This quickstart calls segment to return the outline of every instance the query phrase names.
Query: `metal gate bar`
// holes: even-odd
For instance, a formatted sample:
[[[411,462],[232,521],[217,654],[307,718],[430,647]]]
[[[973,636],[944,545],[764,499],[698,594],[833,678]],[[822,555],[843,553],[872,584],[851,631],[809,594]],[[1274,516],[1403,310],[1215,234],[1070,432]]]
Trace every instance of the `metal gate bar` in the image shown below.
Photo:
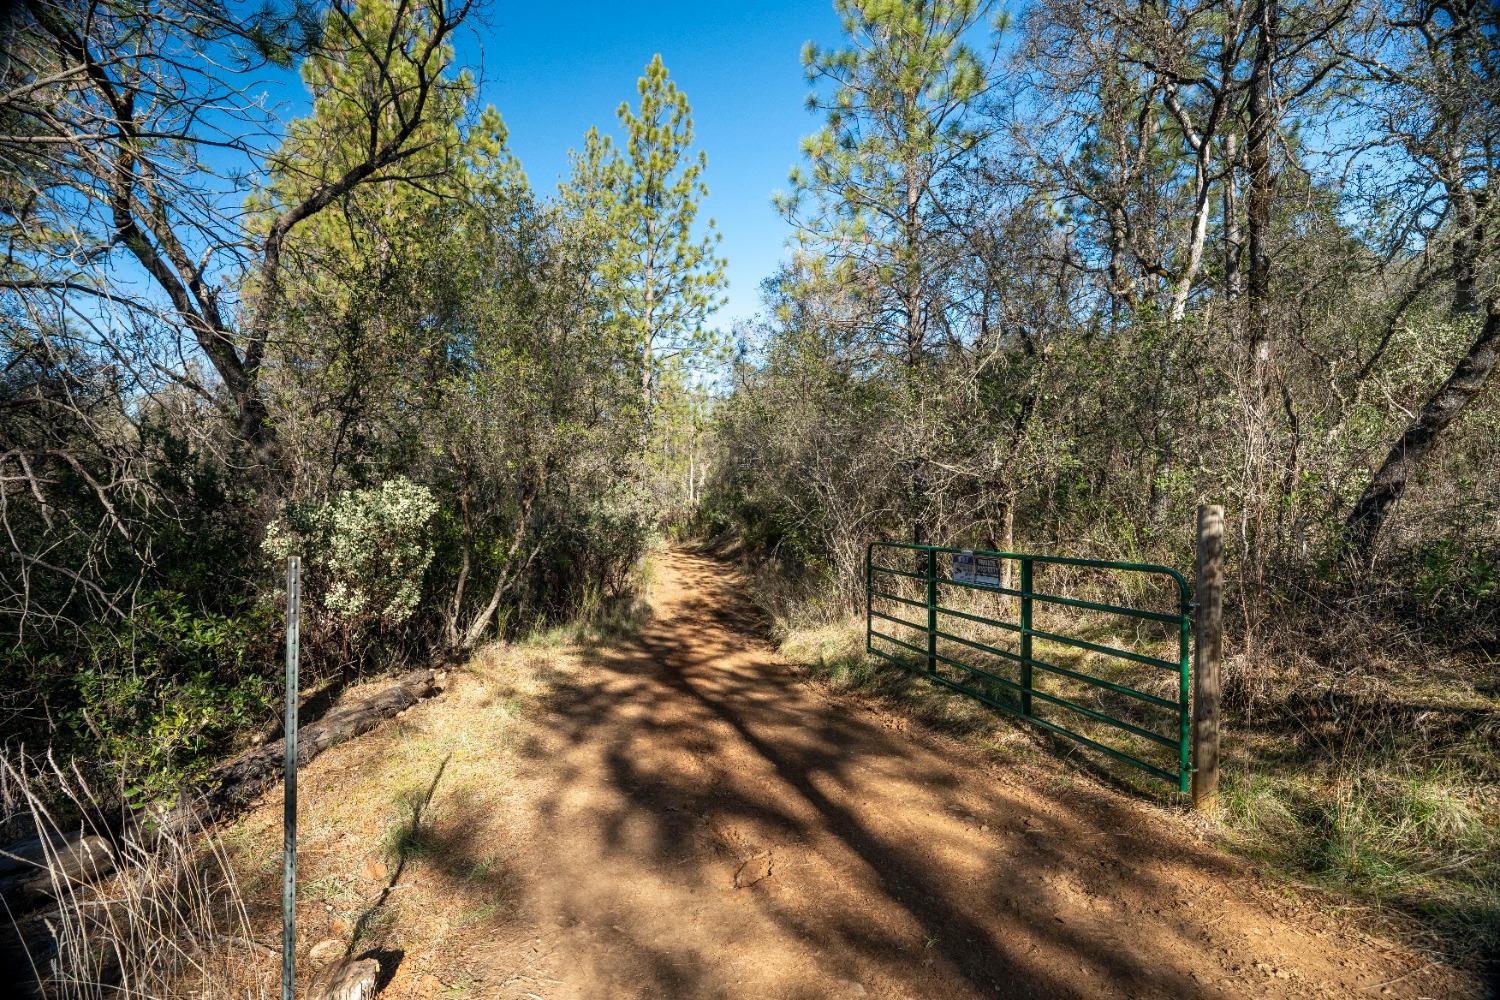
[[[1186,579],[1170,567],[1151,564],[987,551],[878,540],[867,547],[866,570],[867,651],[990,706],[1002,710],[1176,785],[1185,794],[1190,780],[1189,666],[1192,606]],[[1032,583],[1036,564],[1056,565],[1167,577],[1175,587],[1178,607],[1175,613],[1039,592]],[[1120,648],[1033,625],[1034,602],[1097,612],[1176,626],[1177,661]],[[1035,638],[1130,663],[1178,672],[1178,699],[1174,700],[1034,657],[1032,645]],[[1175,734],[1168,735],[1036,687],[1035,670],[1105,690],[1175,715]],[[1175,768],[1166,768],[1035,714],[1035,699],[1176,752]],[[1018,598],[1020,621],[1007,621],[941,605],[938,588],[946,586]],[[971,568],[986,559],[997,567],[1002,560],[1019,563],[1020,588],[1001,586],[999,577],[960,579],[938,573],[939,556],[962,556]],[[1012,652],[938,627],[942,615],[1017,634],[1019,650]],[[1018,681],[937,651],[939,639],[1019,665]],[[926,586],[923,601],[876,588],[876,573],[916,580]],[[924,568],[919,573],[875,563],[876,549],[916,552]],[[877,599],[925,610],[925,624],[875,609]],[[925,647],[876,629],[876,619],[898,625],[925,636]],[[978,678],[1018,695],[1019,705],[966,685]],[[959,681],[938,673],[939,664],[966,672]],[[876,639],[913,654],[913,659],[876,645]]]

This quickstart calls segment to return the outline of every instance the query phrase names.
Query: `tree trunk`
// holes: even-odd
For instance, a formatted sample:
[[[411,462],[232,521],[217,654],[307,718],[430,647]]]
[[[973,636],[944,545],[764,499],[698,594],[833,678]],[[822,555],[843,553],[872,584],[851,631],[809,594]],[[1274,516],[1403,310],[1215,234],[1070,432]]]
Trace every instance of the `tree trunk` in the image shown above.
[[[999,548],[1002,552],[1015,552],[1014,521],[1015,497],[1012,493],[1004,500]],[[1014,589],[1014,561],[1004,558],[1000,563],[1000,581],[1002,588]]]
[[[1392,507],[1403,493],[1409,480],[1436,443],[1441,434],[1483,387],[1500,357],[1500,299],[1489,303],[1486,321],[1478,338],[1439,390],[1427,401],[1390,451],[1382,465],[1355,505],[1346,522],[1346,547],[1351,557],[1367,567],[1372,561],[1375,541]]]
[[[902,277],[905,286],[901,289],[905,314],[905,360],[909,385],[920,369],[925,351],[925,333],[921,320],[922,298],[922,283],[920,267],[921,251],[919,232],[921,188],[918,163],[909,160],[905,166],[905,213],[902,251],[905,258]],[[910,492],[913,505],[912,544],[926,544],[926,534],[921,512],[927,502],[927,484],[921,457],[911,460]],[[923,411],[920,399],[917,404],[918,415]]]
[[[12,870],[0,880],[0,894],[8,913],[20,914],[49,898],[65,898],[80,885],[90,883],[113,872],[118,864],[108,840],[101,836],[78,831],[45,845],[38,837],[0,852],[4,864]]]
[[[1466,186],[1462,169],[1455,164],[1452,169],[1443,171],[1443,179],[1451,203],[1454,209],[1455,237],[1452,252],[1454,275],[1454,293],[1451,308],[1455,315],[1473,315],[1480,311],[1480,303],[1477,287],[1477,267],[1478,247],[1482,240],[1478,222],[1477,195]]]
[[[1173,323],[1179,323],[1184,317],[1194,281],[1201,267],[1211,209],[1210,197],[1212,181],[1210,169],[1210,138],[1206,133],[1201,139],[1202,146],[1197,154],[1195,164],[1195,189],[1194,210],[1188,245],[1188,258],[1181,270],[1172,293],[1169,316]]]
[[[1243,293],[1243,278],[1241,270],[1242,246],[1242,235],[1239,219],[1237,162],[1238,158],[1237,136],[1231,131],[1225,138],[1224,155],[1226,166],[1222,195],[1222,220],[1224,239],[1225,294],[1231,303],[1236,303]]]
[[[642,354],[642,371],[641,380],[642,402],[641,452],[643,456],[648,452],[653,419],[654,400],[653,395],[653,346],[657,331],[654,326],[655,293],[654,274],[654,254],[648,251],[644,265],[644,299],[643,326],[641,350]],[[647,243],[651,243],[651,225],[647,222]]]
[[[1250,83],[1247,153],[1250,176],[1247,205],[1248,267],[1247,282],[1249,348],[1258,390],[1264,392],[1265,369],[1270,353],[1270,256],[1269,243],[1275,187],[1271,150],[1276,123],[1275,109],[1271,94],[1271,79],[1274,67],[1277,20],[1277,0],[1261,0],[1257,18],[1257,42]]]

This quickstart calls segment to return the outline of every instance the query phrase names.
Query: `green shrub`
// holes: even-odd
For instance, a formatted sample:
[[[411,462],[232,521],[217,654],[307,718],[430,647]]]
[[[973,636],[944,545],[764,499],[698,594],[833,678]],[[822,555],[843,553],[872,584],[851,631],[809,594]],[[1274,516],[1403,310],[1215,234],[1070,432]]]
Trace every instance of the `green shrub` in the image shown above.
[[[374,639],[410,620],[421,602],[424,577],[434,555],[431,527],[440,506],[429,488],[399,476],[373,488],[342,491],[329,501],[307,509],[292,511],[269,527],[263,549],[278,560],[297,553],[303,556],[305,617],[312,639],[331,638],[337,642],[346,661],[362,659]]]
[[[150,797],[199,774],[227,749],[233,737],[251,725],[267,723],[271,719],[278,632],[266,607],[231,615],[193,610],[178,592],[155,592],[139,600],[129,621],[97,623],[82,631],[76,653],[87,663],[73,675],[68,723],[73,738],[105,772],[127,779],[133,795]]]
[[[1465,546],[1452,539],[1443,539],[1424,545],[1420,552],[1420,566],[1414,587],[1416,598],[1424,611],[1441,614],[1468,613],[1500,597],[1500,554]]]

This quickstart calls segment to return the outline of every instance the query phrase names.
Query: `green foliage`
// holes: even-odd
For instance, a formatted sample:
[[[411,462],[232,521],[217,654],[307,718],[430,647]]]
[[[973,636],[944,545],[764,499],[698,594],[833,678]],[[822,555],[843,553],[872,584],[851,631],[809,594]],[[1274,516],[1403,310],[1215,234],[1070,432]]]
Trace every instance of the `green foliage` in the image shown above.
[[[590,270],[601,251],[600,234],[535,197],[507,144],[506,128],[495,110],[485,109],[471,128],[462,124],[471,91],[461,76],[427,125],[433,143],[408,161],[416,174],[432,171],[431,182],[367,185],[349,200],[337,224],[307,226],[297,234],[297,251],[319,265],[283,296],[282,324],[298,333],[278,346],[278,398],[305,489],[289,499],[290,520],[270,537],[277,555],[290,551],[284,533],[304,544],[311,561],[321,545],[329,562],[309,566],[314,627],[345,662],[437,644],[466,650],[520,619],[518,607],[564,611],[582,590],[604,586],[640,550],[641,518],[594,518],[589,504],[611,508],[635,489],[639,371],[638,347],[613,324]],[[416,483],[430,498],[430,536],[389,566],[390,548],[360,549],[397,529],[370,522],[372,511],[341,510],[339,497],[367,496],[371,483]],[[322,150],[299,136],[359,144],[345,133],[335,87],[283,149],[278,185],[320,175]],[[364,55],[337,49],[325,73],[309,72],[315,96],[329,73],[359,82]]]
[[[593,129],[586,136],[583,152],[573,154],[574,174],[562,191],[563,203],[584,233],[602,243],[595,268],[606,297],[609,323],[616,335],[639,352],[644,401],[648,414],[655,401],[654,385],[664,364],[712,355],[721,347],[719,336],[705,324],[723,300],[725,261],[713,252],[720,239],[711,220],[700,228],[697,214],[708,189],[702,178],[708,161],[704,152],[691,153],[694,135],[690,106],[657,54],[638,82],[639,108],[622,103],[617,113],[625,137],[621,148]]]
[[[1188,564],[1193,503],[1230,503],[1230,722],[1244,738],[1266,735],[1266,696],[1308,697],[1309,677],[1401,677],[1451,654],[1453,684],[1401,693],[1422,717],[1489,717],[1500,589],[1495,524],[1500,408],[1478,389],[1401,500],[1381,572],[1350,582],[1336,546],[1341,521],[1391,443],[1475,341],[1474,299],[1494,289],[1493,72],[1477,54],[1493,35],[1490,13],[1442,8],[1451,28],[1433,33],[1402,4],[1366,7],[1303,46],[1293,36],[1344,8],[1320,3],[1283,22],[1269,220],[1250,238],[1246,157],[1245,63],[1256,53],[1250,8],[1035,0],[1016,46],[988,0],[836,0],[846,40],[803,57],[822,119],[781,202],[798,252],[769,282],[766,315],[735,333],[745,346],[729,394],[709,390],[700,368],[720,358],[724,272],[688,99],[653,57],[611,135],[590,129],[556,198],[531,191],[498,110],[477,107],[475,79],[456,66],[449,5],[363,0],[246,15],[170,2],[101,7],[85,25],[68,5],[39,4],[108,60],[93,75],[68,71],[72,47],[29,20],[4,71],[7,169],[0,173],[0,515],[8,551],[0,604],[12,641],[0,648],[6,732],[87,755],[149,797],[195,775],[247,728],[266,722],[280,634],[280,572],[269,557],[305,556],[306,674],[540,631],[576,616],[607,620],[663,528],[732,533],[759,562],[757,593],[797,621],[831,619],[861,601],[865,542],[880,535]],[[1453,861],[1495,855],[1493,815],[1478,804],[1490,748],[1410,771],[1382,757],[1323,774],[1319,751],[1270,746],[1241,786],[1240,828],[1285,848],[1277,863],[1372,896],[1404,893],[1424,907],[1493,916],[1493,865]],[[258,58],[299,65],[310,105],[267,157],[245,143],[246,211],[230,212],[196,148],[268,124],[214,72]],[[805,657],[834,682],[926,700],[862,656],[857,636],[831,636]],[[1352,180],[1311,135],[1363,134]],[[151,113],[114,124],[121,106],[91,91],[102,73]],[[388,844],[398,856],[423,847],[413,799]],[[139,145],[121,194],[118,135],[162,136]],[[1273,265],[1253,294],[1241,272],[1253,244]],[[1425,760],[1435,740],[1411,739],[1398,753]],[[260,406],[265,437],[247,450]],[[1269,339],[1247,341],[1252,316]]]
[[[1482,954],[1498,945],[1496,916],[1500,914],[1500,827],[1486,804],[1482,782],[1454,756],[1426,751],[1415,755],[1401,742],[1385,746],[1370,759],[1339,759],[1336,769],[1296,754],[1267,755],[1242,772],[1230,772],[1224,787],[1231,836],[1249,853],[1296,877],[1420,916],[1460,947]]]
[[[825,111],[825,127],[802,142],[806,167],[791,172],[791,193],[778,198],[779,207],[793,224],[805,258],[791,277],[804,286],[802,297],[837,295],[839,286],[849,289],[861,305],[849,318],[911,365],[925,352],[942,308],[934,249],[954,227],[946,187],[974,166],[990,125],[975,112],[995,81],[988,71],[996,56],[996,37],[985,34],[991,4],[964,0],[913,2],[897,0],[839,0],[835,5],[849,44],[826,51],[809,42],[802,55],[808,80],[827,88],[809,97],[808,106]],[[981,54],[974,42],[985,39],[989,49]]]
[[[265,724],[271,715],[278,634],[269,608],[224,614],[193,610],[179,592],[159,591],[141,596],[128,622],[99,622],[84,630],[73,653],[88,665],[60,678],[53,695],[69,706],[66,715],[75,745],[90,747],[90,756],[129,783],[131,795],[141,800],[171,791],[198,776],[228,748],[234,736],[250,726]]]
[[[1462,544],[1453,539],[1440,539],[1425,544],[1417,555],[1421,565],[1413,588],[1418,601],[1428,613],[1470,614],[1487,605],[1494,606],[1500,596],[1500,555]]]
[[[364,646],[374,634],[401,626],[417,611],[423,591],[423,579],[434,554],[430,528],[439,508],[431,490],[400,476],[373,488],[342,491],[328,501],[271,524],[264,545],[267,554],[281,561],[294,554],[304,557],[309,625],[315,632],[321,628],[337,632],[345,655]]]
[[[727,533],[749,557],[761,605],[817,647],[787,651],[830,682],[909,697],[851,638],[816,629],[864,606],[864,544],[918,533],[938,544],[1192,565],[1192,508],[1201,501],[1227,505],[1226,722],[1247,770],[1229,783],[1241,845],[1295,880],[1315,879],[1422,914],[1452,945],[1494,948],[1496,815],[1482,793],[1493,782],[1494,650],[1500,647],[1500,560],[1496,560],[1500,409],[1494,390],[1494,154],[1477,136],[1493,132],[1493,66],[1471,61],[1493,34],[1490,4],[1430,13],[1449,22],[1440,41],[1416,8],[1309,6],[1279,23],[1283,46],[1271,61],[1274,131],[1267,169],[1252,166],[1248,71],[1267,43],[1253,4],[1152,6],[1044,0],[1028,5],[1013,48],[983,2],[836,1],[846,37],[830,49],[809,45],[803,59],[823,121],[779,205],[795,228],[799,252],[774,276],[731,393],[713,407],[713,473],[695,523],[704,534]],[[1402,491],[1374,571],[1351,572],[1343,525],[1389,454]],[[1358,120],[1372,143],[1353,155],[1312,138]],[[1403,432],[1436,403],[1453,422]],[[1375,719],[1339,716],[1358,697],[1380,706]],[[1348,46],[1310,29],[1326,13]],[[1376,149],[1404,148],[1410,162],[1376,162]]]
[[[430,803],[432,786],[426,788],[414,787],[401,791],[395,801],[397,817],[388,827],[382,838],[381,852],[393,867],[399,867],[431,850],[430,831],[424,827],[424,814]]]
[[[278,661],[283,556],[304,556],[304,677],[476,645],[541,621],[598,613],[633,585],[651,533],[676,511],[666,484],[703,431],[687,366],[715,341],[707,323],[724,284],[712,223],[700,218],[705,157],[693,147],[690,109],[658,58],[647,69],[636,108],[621,108],[622,146],[597,157],[600,198],[544,200],[531,191],[496,109],[476,106],[474,78],[454,64],[453,33],[467,5],[343,0],[314,9],[298,2],[271,12],[217,11],[211,25],[185,6],[109,8],[88,24],[53,11],[100,52],[122,53],[77,87],[30,78],[69,61],[40,25],[27,23],[29,56],[5,64],[5,87],[102,122],[126,105],[88,90],[117,72],[122,93],[146,80],[162,100],[135,103],[163,137],[138,150],[131,199],[148,206],[135,229],[94,218],[116,171],[92,177],[96,138],[78,136],[77,159],[0,177],[4,193],[51,190],[34,226],[16,216],[0,224],[12,251],[0,279],[24,278],[25,288],[0,287],[0,515],[10,547],[0,602],[12,642],[0,647],[0,703],[8,736],[90,754],[96,768],[139,777],[145,795],[193,774],[264,716],[265,675]],[[229,96],[259,59],[299,65],[309,107],[264,155],[257,94]],[[251,189],[241,210],[226,211],[228,191],[209,191],[197,150],[206,140]],[[113,284],[113,250],[145,256],[161,252],[152,290]],[[67,243],[101,248],[55,287],[31,279]],[[194,130],[202,115],[224,129],[246,123],[242,150]],[[119,306],[107,331],[93,324],[92,318],[100,300]],[[168,52],[202,53],[202,66],[174,63]],[[87,288],[88,309],[61,302]],[[580,204],[605,212],[592,226]]]

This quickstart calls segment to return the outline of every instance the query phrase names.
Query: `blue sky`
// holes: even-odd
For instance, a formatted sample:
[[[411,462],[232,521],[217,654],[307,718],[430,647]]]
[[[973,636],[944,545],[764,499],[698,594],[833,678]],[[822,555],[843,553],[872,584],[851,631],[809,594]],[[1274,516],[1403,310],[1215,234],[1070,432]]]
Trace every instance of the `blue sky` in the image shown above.
[[[613,128],[618,103],[636,99],[635,83],[652,55],[659,52],[692,105],[699,148],[708,154],[707,182],[710,192],[703,213],[714,218],[723,237],[721,252],[729,260],[728,304],[717,319],[724,328],[758,309],[760,282],[773,271],[784,250],[788,227],[771,206],[772,192],[785,187],[788,171],[799,159],[799,140],[821,122],[804,108],[809,88],[801,69],[800,52],[805,41],[837,42],[840,28],[830,0],[779,0],[751,4],[614,2],[548,6],[494,2],[459,41],[459,62],[472,68],[481,79],[481,102],[495,104],[510,127],[510,142],[538,192],[551,192],[568,170],[567,150],[578,147],[588,127]]]
[[[801,139],[821,126],[821,117],[805,109],[810,88],[799,60],[804,43],[839,44],[840,26],[830,0],[776,0],[757,4],[589,2],[555,7],[490,0],[455,37],[456,67],[472,71],[480,85],[478,105],[494,104],[508,124],[511,145],[537,193],[551,196],[570,170],[569,156],[591,126],[615,132],[620,102],[637,102],[636,84],[652,56],[659,53],[692,106],[698,148],[707,153],[709,194],[700,216],[714,219],[723,238],[718,252],[728,260],[727,304],[711,322],[725,332],[760,309],[760,284],[783,258],[789,227],[772,206],[772,193],[785,188],[790,169],[798,163]],[[260,65],[237,82],[264,101],[266,134],[246,136],[251,145],[275,148],[282,125],[310,110],[310,96],[296,69]],[[216,175],[203,177],[205,187],[218,190],[224,212],[233,215],[248,188],[227,178],[235,172],[254,180],[261,161],[209,147],[198,151]],[[128,258],[118,263],[121,282],[151,283]],[[244,125],[239,116],[212,125],[232,131]]]

